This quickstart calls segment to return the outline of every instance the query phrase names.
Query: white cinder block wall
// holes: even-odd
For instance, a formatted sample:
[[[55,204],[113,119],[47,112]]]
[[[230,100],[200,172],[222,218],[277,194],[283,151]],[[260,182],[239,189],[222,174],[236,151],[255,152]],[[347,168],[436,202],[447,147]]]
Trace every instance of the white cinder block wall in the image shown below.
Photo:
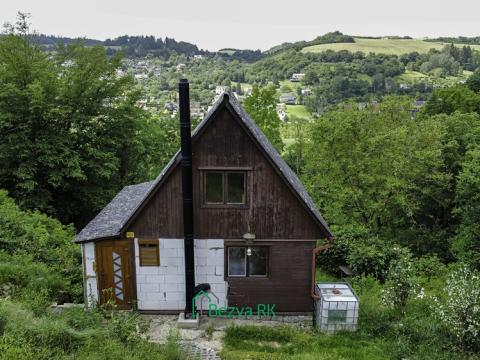
[[[84,278],[85,294],[88,307],[94,305],[98,302],[98,298],[97,281],[96,274],[94,269],[95,255],[95,246],[93,242],[90,242],[82,244],[82,249],[84,268]]]
[[[185,310],[185,276],[183,239],[160,239],[160,267],[140,267],[139,258],[138,239],[135,239],[135,256],[138,308],[142,310]],[[218,297],[218,306],[227,306],[227,284],[224,280],[224,241],[220,239],[195,239],[195,283],[210,283],[213,293]],[[202,301],[203,308],[208,309],[207,301]],[[211,300],[217,303],[213,295]]]

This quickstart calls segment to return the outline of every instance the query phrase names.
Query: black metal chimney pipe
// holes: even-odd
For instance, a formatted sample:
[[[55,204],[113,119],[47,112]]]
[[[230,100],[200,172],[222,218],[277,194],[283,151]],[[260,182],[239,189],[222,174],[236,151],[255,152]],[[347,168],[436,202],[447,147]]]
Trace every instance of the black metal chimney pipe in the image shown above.
[[[191,133],[190,108],[189,99],[189,84],[187,79],[181,79],[179,83],[179,107],[180,113],[181,157],[182,181],[183,211],[184,235],[185,280],[185,292],[186,296],[185,311],[185,317],[190,317],[192,310],[192,304],[194,293],[195,282],[194,265],[194,235],[193,212],[193,196],[192,173],[192,156]]]

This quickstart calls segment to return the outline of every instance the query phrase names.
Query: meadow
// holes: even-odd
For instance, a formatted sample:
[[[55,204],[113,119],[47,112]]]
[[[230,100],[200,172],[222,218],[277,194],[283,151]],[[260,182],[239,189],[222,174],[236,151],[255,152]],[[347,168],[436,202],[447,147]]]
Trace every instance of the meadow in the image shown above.
[[[366,53],[381,53],[391,55],[399,55],[412,52],[426,53],[431,49],[442,50],[446,43],[429,42],[421,39],[392,39],[384,38],[380,39],[360,38],[355,38],[355,43],[334,43],[309,46],[302,49],[302,52],[306,53],[311,52],[315,53],[330,50],[336,51],[345,50],[353,52],[360,51]],[[475,49],[480,50],[480,45],[469,45]],[[462,44],[456,44],[457,46],[462,47]]]

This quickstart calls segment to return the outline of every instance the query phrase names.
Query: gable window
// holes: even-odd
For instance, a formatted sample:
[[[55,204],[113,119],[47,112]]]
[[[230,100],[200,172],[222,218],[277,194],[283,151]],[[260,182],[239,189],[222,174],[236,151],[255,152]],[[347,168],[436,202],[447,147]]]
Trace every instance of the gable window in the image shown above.
[[[204,177],[205,204],[236,205],[246,205],[246,172],[242,171],[206,171]]]
[[[269,248],[266,246],[237,246],[233,247],[228,247],[228,271],[227,273],[229,277],[266,277],[268,274],[268,258]]]
[[[138,240],[139,250],[139,258],[140,266],[160,266],[159,247],[159,240],[147,240],[142,239]]]

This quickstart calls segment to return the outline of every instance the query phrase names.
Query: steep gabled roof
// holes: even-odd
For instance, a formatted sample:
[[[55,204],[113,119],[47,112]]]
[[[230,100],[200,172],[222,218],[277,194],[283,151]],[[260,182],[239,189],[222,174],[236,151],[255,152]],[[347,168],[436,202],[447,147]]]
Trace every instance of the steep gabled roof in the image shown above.
[[[118,237],[137,214],[139,210],[161,184],[176,165],[180,164],[181,156],[179,150],[173,157],[154,181],[125,187],[114,198],[76,237],[74,242],[82,242],[91,241],[96,239]],[[215,113],[220,109],[222,105],[226,105],[239,119],[276,169],[321,228],[327,237],[333,236],[328,226],[301,182],[296,175],[281,157],[267,138],[243,109],[235,98],[227,93],[223,93],[216,102],[212,108],[192,133],[192,141],[194,141]]]

